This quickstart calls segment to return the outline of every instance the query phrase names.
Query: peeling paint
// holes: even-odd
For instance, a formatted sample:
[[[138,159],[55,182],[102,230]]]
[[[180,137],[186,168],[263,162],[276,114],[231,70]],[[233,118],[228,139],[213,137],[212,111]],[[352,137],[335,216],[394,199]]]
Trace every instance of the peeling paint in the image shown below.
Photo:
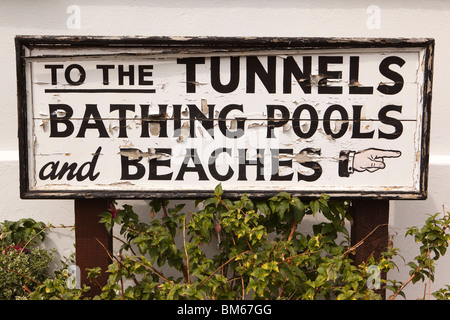
[[[45,119],[43,119],[42,121],[41,119],[41,123],[40,125],[43,129],[43,131],[46,131],[47,126],[46,126],[49,120]]]
[[[152,136],[159,136],[160,132],[160,124],[158,123],[150,123],[150,132]]]
[[[254,121],[250,123],[247,128],[249,129],[254,128],[267,126],[267,123],[265,121],[257,122]]]
[[[158,158],[170,156],[164,153],[159,152],[155,152],[155,148],[151,148],[146,152],[144,152],[138,149],[129,150],[131,149],[123,150],[119,151],[118,154],[129,158],[133,160],[143,158],[153,159]]]
[[[319,86],[321,80],[325,79],[326,78],[325,75],[317,74],[319,75],[314,75],[312,74],[309,79],[312,86]]]
[[[202,111],[204,114],[208,114],[209,110],[208,104],[206,99],[201,99],[201,107]]]
[[[180,130],[180,133],[177,139],[176,138],[176,142],[182,142],[186,140],[186,139],[189,135],[190,131],[190,126],[188,121],[184,122]]]

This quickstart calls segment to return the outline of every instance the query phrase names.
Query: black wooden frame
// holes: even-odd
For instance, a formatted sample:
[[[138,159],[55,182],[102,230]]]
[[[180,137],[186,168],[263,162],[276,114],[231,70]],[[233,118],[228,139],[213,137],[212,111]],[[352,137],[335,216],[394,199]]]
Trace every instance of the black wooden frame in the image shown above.
[[[29,147],[27,121],[27,98],[24,49],[36,47],[53,47],[57,46],[78,48],[99,47],[137,47],[159,49],[167,49],[167,52],[190,52],[199,49],[217,53],[259,50],[292,50],[346,48],[350,49],[367,48],[421,48],[426,49],[424,71],[423,102],[420,183],[420,190],[416,192],[383,191],[379,192],[368,191],[364,192],[323,190],[319,193],[307,191],[292,192],[293,196],[314,197],[324,193],[341,197],[356,198],[360,197],[378,199],[427,199],[430,127],[434,46],[434,39],[388,38],[303,38],[235,37],[117,37],[85,36],[15,36],[17,74],[18,124],[20,178],[20,197],[26,199],[48,199],[52,198],[67,199],[98,198],[131,199],[162,198],[187,199],[192,198],[203,198],[211,196],[213,191],[200,191],[196,190],[186,191],[177,190],[156,192],[152,191],[130,190],[105,191],[97,190],[69,191],[65,190],[43,191],[30,190],[28,173]],[[239,192],[226,190],[225,196],[233,198],[246,193],[255,197],[268,197],[278,194],[281,190],[240,190]]]

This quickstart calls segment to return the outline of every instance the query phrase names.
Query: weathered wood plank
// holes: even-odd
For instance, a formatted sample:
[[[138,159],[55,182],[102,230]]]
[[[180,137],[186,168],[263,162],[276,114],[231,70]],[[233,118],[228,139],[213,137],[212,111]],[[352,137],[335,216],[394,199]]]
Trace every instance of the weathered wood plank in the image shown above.
[[[388,248],[389,234],[389,200],[355,199],[352,203],[352,210],[353,224],[351,228],[351,246],[357,245],[353,258],[356,265],[366,262],[372,256],[377,260],[381,257],[381,253],[386,252]],[[385,298],[386,290],[382,288],[376,291]],[[386,274],[381,272],[381,278],[386,279]]]
[[[74,199],[75,227],[76,264],[80,269],[81,275],[80,279],[82,284],[85,284],[91,287],[88,295],[92,297],[101,293],[101,290],[96,283],[91,283],[87,278],[87,268],[101,267],[101,276],[97,279],[99,284],[103,286],[107,283],[107,276],[106,271],[111,261],[108,252],[112,253],[112,236],[108,232],[103,224],[99,223],[100,219],[98,215],[108,210],[109,201],[107,199]]]

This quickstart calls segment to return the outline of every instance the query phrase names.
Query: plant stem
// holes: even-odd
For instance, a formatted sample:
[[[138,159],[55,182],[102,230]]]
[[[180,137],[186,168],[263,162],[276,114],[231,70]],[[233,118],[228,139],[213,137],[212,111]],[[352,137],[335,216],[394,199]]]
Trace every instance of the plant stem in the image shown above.
[[[222,199],[220,196],[216,195],[216,196],[225,207],[228,211],[230,210],[228,206],[226,204]]]
[[[172,283],[174,283],[166,278],[155,269],[146,265],[139,261],[130,257],[129,259],[141,265],[145,268],[149,270],[160,278],[166,282]]]
[[[183,244],[186,258],[187,276],[187,283],[190,284],[191,284],[190,278],[189,263],[189,258],[186,246],[186,217],[184,217],[183,220]]]
[[[423,268],[419,265],[407,281],[404,283],[402,285],[389,299],[390,300],[394,300],[399,293],[413,280],[416,275],[416,273],[420,271]],[[430,251],[428,251],[426,257],[424,258],[428,258],[430,253]]]
[[[295,230],[297,226],[297,221],[295,220],[294,219],[293,223],[288,239],[288,241],[292,240],[293,235]]]
[[[366,239],[380,227],[389,225],[386,223],[387,224],[382,224],[378,225],[362,239],[357,243],[346,250],[346,252],[344,252],[343,257],[344,257],[349,253],[355,250],[361,245],[363,244]]]
[[[224,263],[220,266],[204,280],[200,283],[200,287],[204,285],[210,278],[220,270],[229,263],[235,259],[239,256],[246,253],[251,252],[248,250],[246,251],[241,253],[229,259]]]

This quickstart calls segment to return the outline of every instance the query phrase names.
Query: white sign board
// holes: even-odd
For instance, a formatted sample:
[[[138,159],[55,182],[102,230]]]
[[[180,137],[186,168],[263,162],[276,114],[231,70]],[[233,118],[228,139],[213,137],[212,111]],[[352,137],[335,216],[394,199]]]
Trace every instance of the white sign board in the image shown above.
[[[257,196],[268,196],[284,191],[301,196],[311,196],[326,193],[335,196],[393,198],[425,198],[428,161],[428,144],[433,40],[269,39],[222,39],[116,38],[18,37],[16,41],[18,54],[19,116],[21,156],[21,194],[23,198],[80,197],[144,198],[156,197],[179,198],[209,196],[218,183],[232,196],[247,193]]]

